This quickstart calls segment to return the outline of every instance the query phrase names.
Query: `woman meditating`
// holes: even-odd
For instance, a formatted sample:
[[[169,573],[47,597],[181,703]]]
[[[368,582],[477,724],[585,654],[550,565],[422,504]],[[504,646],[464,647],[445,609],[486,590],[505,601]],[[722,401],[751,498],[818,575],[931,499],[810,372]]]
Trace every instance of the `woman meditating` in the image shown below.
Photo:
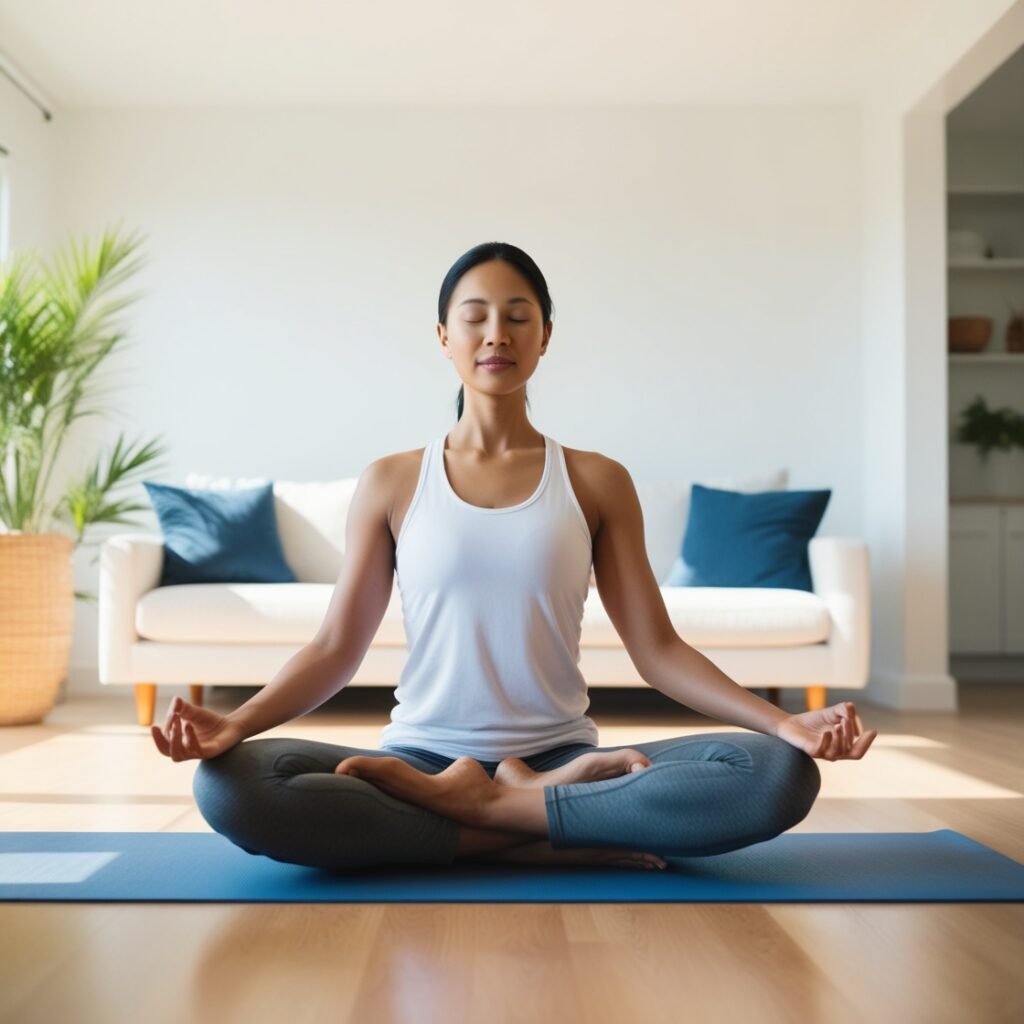
[[[739,685],[676,634],[646,554],[642,512],[630,474],[621,464],[598,453],[564,448],[530,424],[525,388],[550,344],[552,303],[544,277],[530,256],[511,244],[486,243],[469,250],[451,267],[440,288],[437,330],[440,346],[461,380],[455,427],[425,447],[377,459],[360,476],[347,517],[345,558],[325,618],[315,637],[257,694],[226,717],[175,697],[164,725],[151,727],[157,749],[175,761],[200,758],[192,784],[198,806],[210,826],[246,851],[284,862],[327,868],[464,861],[595,864],[640,868],[665,867],[664,856],[711,856],[771,839],[805,819],[820,789],[820,773],[814,760],[860,759],[874,740],[850,702],[790,715]],[[600,599],[643,680],[674,700],[746,731],[677,737],[601,748],[578,661],[582,617],[592,566]],[[379,750],[302,739],[250,738],[319,707],[353,678],[388,606],[396,572],[409,651]]]

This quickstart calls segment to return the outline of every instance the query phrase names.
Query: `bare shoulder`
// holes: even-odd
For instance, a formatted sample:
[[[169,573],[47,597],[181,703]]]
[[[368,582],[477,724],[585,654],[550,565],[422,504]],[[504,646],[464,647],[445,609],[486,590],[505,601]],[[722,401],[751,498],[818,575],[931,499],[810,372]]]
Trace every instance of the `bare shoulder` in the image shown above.
[[[631,476],[623,464],[599,452],[574,449],[563,447],[569,472],[578,474],[582,482],[592,489],[592,493],[596,496],[627,483],[632,483]]]
[[[391,483],[399,483],[410,474],[417,475],[425,448],[420,448],[390,454],[378,457],[368,464],[361,474],[375,485],[385,485]]]
[[[398,452],[382,456],[372,462],[366,469],[373,467],[375,473],[381,476],[400,476],[411,471],[417,472],[425,449],[421,448]]]
[[[379,508],[385,517],[394,539],[398,537],[404,517],[415,489],[425,450],[423,447],[381,456],[366,467],[364,474],[380,502]]]
[[[614,514],[615,510],[636,493],[632,479],[624,464],[599,452],[574,449],[563,446],[567,469],[575,492],[594,535],[603,520]]]

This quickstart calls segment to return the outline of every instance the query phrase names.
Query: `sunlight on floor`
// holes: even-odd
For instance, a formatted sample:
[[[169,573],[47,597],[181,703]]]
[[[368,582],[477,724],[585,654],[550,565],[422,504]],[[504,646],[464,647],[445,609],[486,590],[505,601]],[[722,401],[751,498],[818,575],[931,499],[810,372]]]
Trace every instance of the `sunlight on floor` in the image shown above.
[[[47,735],[0,755],[0,828],[166,829],[192,809],[191,781],[198,761],[175,763],[159,755],[147,730],[137,725],[102,723],[82,726],[71,731]],[[879,735],[864,760],[832,762],[816,760],[823,779],[821,800],[891,799],[1021,799],[1022,793],[988,782],[941,762],[949,748],[939,742],[908,733]],[[365,726],[309,725],[294,722],[261,734],[261,738],[281,737],[304,738],[376,749],[380,725]],[[601,745],[626,745],[676,736],[706,735],[738,731],[730,727],[649,727],[630,725],[604,728],[601,733]]]

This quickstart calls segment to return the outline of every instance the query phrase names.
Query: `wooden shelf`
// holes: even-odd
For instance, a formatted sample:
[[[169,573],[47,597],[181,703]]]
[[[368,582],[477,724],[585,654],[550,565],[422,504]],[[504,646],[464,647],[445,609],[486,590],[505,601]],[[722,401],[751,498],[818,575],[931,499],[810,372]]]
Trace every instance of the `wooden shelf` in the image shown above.
[[[949,363],[995,364],[1010,364],[1014,363],[1024,365],[1024,353],[992,352],[981,352],[977,353],[947,353]]]
[[[995,186],[967,187],[952,187],[947,190],[948,197],[976,197],[1019,198],[1024,197],[1024,185],[1003,187]]]
[[[974,496],[950,497],[949,501],[950,505],[975,505],[979,504],[986,505],[1024,505],[1024,495],[1020,496]]]
[[[947,264],[949,269],[982,270],[988,271],[1009,270],[1019,270],[1024,269],[1024,258],[963,259],[949,260]]]

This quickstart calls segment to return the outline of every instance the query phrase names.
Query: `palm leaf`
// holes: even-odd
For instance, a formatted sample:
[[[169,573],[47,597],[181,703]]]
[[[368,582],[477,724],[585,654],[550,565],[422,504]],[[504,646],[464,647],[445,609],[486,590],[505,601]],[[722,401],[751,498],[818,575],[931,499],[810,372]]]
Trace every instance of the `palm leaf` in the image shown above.
[[[108,458],[100,457],[81,479],[73,481],[51,511],[44,508],[44,496],[66,434],[78,420],[103,413],[94,400],[105,392],[94,381],[98,369],[128,336],[118,318],[140,296],[124,293],[123,288],[144,263],[139,254],[142,236],[117,229],[104,231],[96,241],[72,237],[46,264],[31,250],[17,251],[0,268],[0,526],[27,531],[40,530],[47,514],[70,521],[76,528],[76,544],[90,523],[128,523],[127,514],[148,507],[117,498],[113,492],[166,452],[156,441],[127,443],[121,434]]]

